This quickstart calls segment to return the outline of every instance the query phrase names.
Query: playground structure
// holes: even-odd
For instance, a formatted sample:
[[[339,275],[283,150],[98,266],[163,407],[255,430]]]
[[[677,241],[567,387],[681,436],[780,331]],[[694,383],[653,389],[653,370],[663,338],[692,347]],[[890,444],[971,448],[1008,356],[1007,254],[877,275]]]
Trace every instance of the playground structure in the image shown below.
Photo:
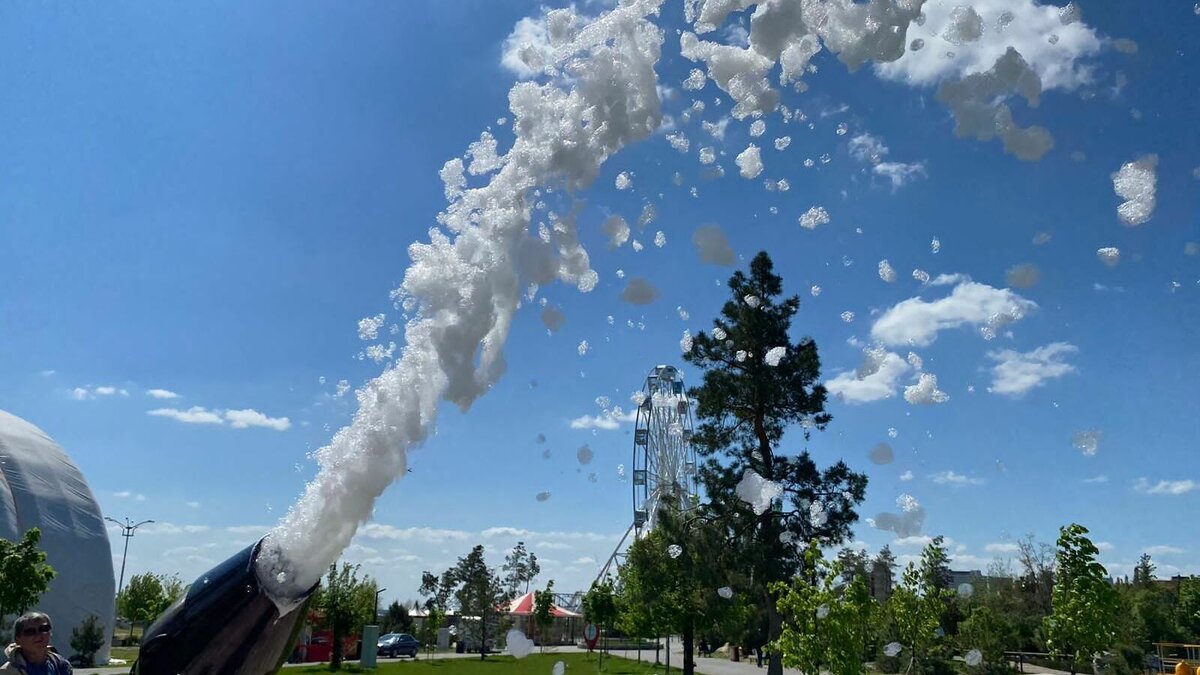
[[[1178,666],[1183,663],[1188,672],[1196,672],[1193,670],[1200,666],[1200,644],[1176,643],[1155,643],[1157,657],[1154,663],[1148,665],[1147,672],[1158,673],[1175,673],[1183,669]]]

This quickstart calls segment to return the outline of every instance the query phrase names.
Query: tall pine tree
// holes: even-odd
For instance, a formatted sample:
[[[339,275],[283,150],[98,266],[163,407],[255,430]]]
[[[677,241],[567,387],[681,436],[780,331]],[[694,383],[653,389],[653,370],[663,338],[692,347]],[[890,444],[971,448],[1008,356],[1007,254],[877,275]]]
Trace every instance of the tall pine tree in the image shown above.
[[[693,442],[706,461],[700,471],[710,502],[703,514],[721,525],[754,580],[750,591],[758,596],[768,616],[768,640],[778,639],[782,625],[769,584],[788,580],[802,569],[804,544],[813,539],[825,546],[846,541],[857,518],[855,508],[864,497],[867,478],[840,461],[821,471],[805,449],[783,448],[784,433],[798,424],[805,442],[813,429],[823,430],[832,418],[824,409],[827,391],[819,382],[820,364],[816,345],[809,337],[793,341],[789,331],[800,304],[797,296],[782,297],[782,279],[774,273],[771,258],[763,251],[752,260],[749,275],[737,271],[728,282],[732,297],[723,307],[711,332],[700,332],[684,359],[704,370],[703,384],[691,390],[700,424]],[[737,486],[749,470],[780,485],[782,493],[776,504],[757,515],[737,494]],[[782,674],[780,655],[771,653],[768,675]]]

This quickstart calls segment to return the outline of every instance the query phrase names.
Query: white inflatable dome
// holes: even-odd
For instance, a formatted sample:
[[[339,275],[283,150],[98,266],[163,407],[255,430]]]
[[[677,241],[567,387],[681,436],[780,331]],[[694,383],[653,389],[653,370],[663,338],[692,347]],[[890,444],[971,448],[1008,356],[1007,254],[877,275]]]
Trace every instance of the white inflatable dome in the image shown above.
[[[58,572],[35,609],[50,614],[54,627],[53,645],[65,656],[73,654],[70,644],[71,632],[90,615],[96,615],[109,637],[113,631],[115,586],[110,542],[99,507],[85,479],[63,450],[40,429],[0,409],[0,537],[16,541],[31,527],[41,530],[41,547],[47,554],[47,562]],[[3,645],[11,641],[12,616],[0,628]],[[107,663],[110,643],[106,644],[96,656],[97,663]]]

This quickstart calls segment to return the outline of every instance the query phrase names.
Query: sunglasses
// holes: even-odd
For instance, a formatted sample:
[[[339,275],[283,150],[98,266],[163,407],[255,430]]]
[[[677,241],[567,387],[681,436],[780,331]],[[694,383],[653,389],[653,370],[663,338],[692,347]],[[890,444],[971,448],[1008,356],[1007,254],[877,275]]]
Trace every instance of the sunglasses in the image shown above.
[[[22,636],[26,637],[30,637],[40,633],[45,634],[51,633],[52,629],[51,624],[44,624],[38,627],[26,628],[22,630]]]

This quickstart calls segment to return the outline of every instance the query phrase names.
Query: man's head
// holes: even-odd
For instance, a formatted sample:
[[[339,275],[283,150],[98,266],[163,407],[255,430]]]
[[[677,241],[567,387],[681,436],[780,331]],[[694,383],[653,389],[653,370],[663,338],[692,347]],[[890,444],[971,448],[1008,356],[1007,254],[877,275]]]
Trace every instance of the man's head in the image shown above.
[[[50,644],[52,623],[49,616],[41,612],[27,612],[19,617],[14,624],[14,641],[22,651],[22,655],[28,660],[35,662],[45,661],[47,651]]]

